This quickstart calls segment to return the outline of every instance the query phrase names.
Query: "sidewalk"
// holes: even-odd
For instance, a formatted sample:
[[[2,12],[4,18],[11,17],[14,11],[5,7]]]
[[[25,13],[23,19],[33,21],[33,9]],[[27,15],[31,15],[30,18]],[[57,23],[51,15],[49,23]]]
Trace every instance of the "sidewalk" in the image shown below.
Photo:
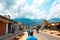
[[[15,33],[13,33],[7,34],[3,36],[0,36],[0,40],[14,40],[14,37],[18,36],[19,34],[23,34],[23,32],[19,31]]]

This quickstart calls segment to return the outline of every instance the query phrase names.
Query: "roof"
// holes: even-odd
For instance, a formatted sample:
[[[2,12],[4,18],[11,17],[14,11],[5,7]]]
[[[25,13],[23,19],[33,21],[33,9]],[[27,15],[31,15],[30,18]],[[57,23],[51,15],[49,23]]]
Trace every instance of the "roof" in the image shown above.
[[[0,14],[0,18],[6,20],[10,21],[14,23],[19,23],[11,19],[5,17],[1,15]]]
[[[52,23],[49,23],[48,26],[55,26],[60,25],[60,22],[56,22]],[[55,25],[52,25],[53,24]]]

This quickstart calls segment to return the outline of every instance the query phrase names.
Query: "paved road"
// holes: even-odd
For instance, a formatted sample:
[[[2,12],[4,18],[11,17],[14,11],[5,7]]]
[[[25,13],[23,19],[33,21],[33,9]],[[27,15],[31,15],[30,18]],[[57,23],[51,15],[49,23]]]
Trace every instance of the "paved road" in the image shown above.
[[[45,39],[43,40],[60,40],[60,38],[47,34],[40,32],[39,31],[39,35]]]
[[[28,36],[27,32],[24,33],[26,34],[19,39],[22,40],[26,40],[26,39]],[[34,36],[38,38],[38,40],[42,40],[40,36],[35,32],[34,31]]]
[[[38,40],[43,40],[43,39],[40,35],[35,32],[34,31],[34,36],[37,37]]]

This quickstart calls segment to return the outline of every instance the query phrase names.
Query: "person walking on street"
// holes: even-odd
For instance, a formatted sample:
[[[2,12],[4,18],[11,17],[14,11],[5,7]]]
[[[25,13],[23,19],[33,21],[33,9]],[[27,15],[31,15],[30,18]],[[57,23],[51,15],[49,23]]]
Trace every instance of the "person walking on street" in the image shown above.
[[[39,33],[39,29],[37,27],[36,32]]]
[[[30,33],[31,33],[30,28],[27,29],[28,37]]]
[[[33,32],[33,28],[30,29],[32,34],[33,34],[34,30]]]
[[[29,34],[31,35],[27,37],[26,40],[38,40],[35,36],[34,37],[32,33]]]

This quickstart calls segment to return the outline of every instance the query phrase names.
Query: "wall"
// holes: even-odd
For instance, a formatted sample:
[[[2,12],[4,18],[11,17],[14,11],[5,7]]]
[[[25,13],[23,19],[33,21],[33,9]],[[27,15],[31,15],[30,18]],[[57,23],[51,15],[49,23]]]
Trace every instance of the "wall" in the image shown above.
[[[6,23],[0,22],[0,35],[4,35],[6,32]]]
[[[6,34],[8,34],[8,22],[6,25]]]
[[[14,29],[15,29],[14,32],[18,32],[19,30],[19,25],[13,25]]]

